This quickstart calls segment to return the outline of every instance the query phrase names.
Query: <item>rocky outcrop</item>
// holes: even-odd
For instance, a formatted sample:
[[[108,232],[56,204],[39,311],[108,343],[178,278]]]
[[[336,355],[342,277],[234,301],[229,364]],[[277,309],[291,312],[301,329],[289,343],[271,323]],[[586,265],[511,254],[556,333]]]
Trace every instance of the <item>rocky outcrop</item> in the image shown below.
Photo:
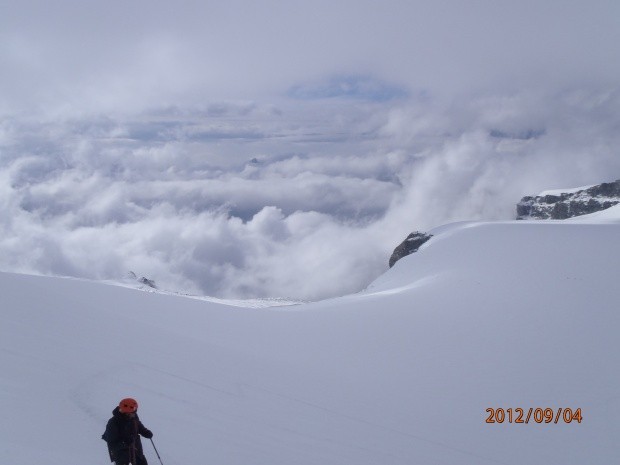
[[[418,248],[433,236],[422,232],[417,231],[410,234],[401,244],[396,247],[391,256],[389,260],[389,266],[390,268],[399,260],[404,257],[413,253],[418,250]]]
[[[543,195],[523,197],[517,205],[517,220],[542,219],[564,219],[592,213],[609,208],[620,203],[620,180],[609,183],[605,183],[584,189],[564,192],[560,191]]]
[[[128,278],[131,280],[135,280],[141,284],[146,286],[150,288],[157,289],[157,287],[155,281],[151,279],[144,277],[142,277],[138,278],[136,274],[132,271],[128,271]]]
[[[546,219],[564,219],[596,212],[620,204],[620,179],[612,182],[581,189],[568,189],[564,191],[550,191],[537,196],[524,196],[517,205],[517,220]],[[417,251],[420,246],[430,239],[432,235],[417,231],[412,233],[399,245],[394,250],[389,260],[390,268],[400,259]]]

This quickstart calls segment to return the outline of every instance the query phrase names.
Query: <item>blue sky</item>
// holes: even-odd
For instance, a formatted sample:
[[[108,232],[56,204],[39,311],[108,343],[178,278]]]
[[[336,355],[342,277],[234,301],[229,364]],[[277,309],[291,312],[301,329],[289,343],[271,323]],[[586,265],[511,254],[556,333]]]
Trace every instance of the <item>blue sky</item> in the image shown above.
[[[375,79],[370,76],[354,75],[343,75],[341,76],[336,76],[313,83],[308,83],[294,86],[288,90],[287,95],[295,99],[310,100],[335,99],[339,98],[368,101],[381,102],[398,99],[402,99],[408,97],[408,92],[405,88]]]

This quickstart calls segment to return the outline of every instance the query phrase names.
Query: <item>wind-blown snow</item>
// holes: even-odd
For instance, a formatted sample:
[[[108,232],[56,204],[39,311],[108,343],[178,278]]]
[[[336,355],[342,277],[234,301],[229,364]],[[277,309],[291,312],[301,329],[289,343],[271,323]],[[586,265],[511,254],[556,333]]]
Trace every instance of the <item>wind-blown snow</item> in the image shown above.
[[[310,304],[273,308],[243,308],[77,280],[0,273],[3,322],[0,330],[1,408],[5,420],[0,425],[0,462],[14,465],[84,463],[105,465],[108,453],[100,437],[112,409],[123,396],[135,396],[140,403],[141,420],[155,433],[154,440],[166,465],[218,464],[239,465],[513,464],[605,464],[618,462],[620,379],[616,359],[620,346],[620,291],[617,285],[619,217],[610,209],[604,222],[595,215],[565,222],[458,223],[433,230],[433,238],[412,255],[401,260],[362,293]],[[582,408],[582,424],[485,424],[486,408]],[[145,448],[151,464],[158,463],[148,440]]]

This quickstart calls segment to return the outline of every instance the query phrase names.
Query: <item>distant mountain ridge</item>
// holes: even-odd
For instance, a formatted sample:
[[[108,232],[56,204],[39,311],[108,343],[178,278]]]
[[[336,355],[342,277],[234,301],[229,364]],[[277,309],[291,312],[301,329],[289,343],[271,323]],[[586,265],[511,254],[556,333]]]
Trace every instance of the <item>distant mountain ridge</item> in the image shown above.
[[[524,196],[517,205],[517,220],[545,220],[549,219],[560,220],[593,213],[607,209],[616,205],[620,204],[620,179],[612,182],[580,188],[564,189],[543,192],[536,196]],[[433,236],[423,232],[416,231],[412,233],[400,244],[394,250],[389,260],[390,268],[400,259],[417,251],[420,246]]]
[[[561,190],[544,192],[536,196],[524,196],[517,205],[517,220],[544,219],[565,219],[592,213],[609,208],[620,203],[620,180],[608,183],[604,183],[586,188]]]

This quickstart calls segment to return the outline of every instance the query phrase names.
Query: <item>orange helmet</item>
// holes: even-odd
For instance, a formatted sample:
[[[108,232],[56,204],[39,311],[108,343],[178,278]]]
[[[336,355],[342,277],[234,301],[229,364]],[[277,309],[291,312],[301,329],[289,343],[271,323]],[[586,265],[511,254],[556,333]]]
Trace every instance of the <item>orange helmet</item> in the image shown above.
[[[132,398],[126,398],[122,400],[121,400],[119,404],[119,411],[122,413],[134,413],[136,412],[138,408],[138,404],[136,400]]]

